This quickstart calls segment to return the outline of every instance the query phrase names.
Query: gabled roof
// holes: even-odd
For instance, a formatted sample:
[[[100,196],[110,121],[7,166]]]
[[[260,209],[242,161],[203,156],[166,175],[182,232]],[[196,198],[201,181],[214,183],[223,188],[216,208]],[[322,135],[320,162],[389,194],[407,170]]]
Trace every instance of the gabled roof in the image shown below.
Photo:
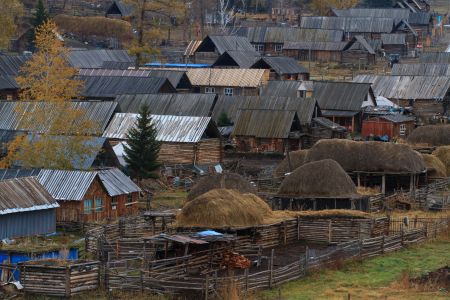
[[[58,203],[52,197],[34,177],[24,177],[26,178],[4,180],[0,182],[0,215],[30,211],[50,209],[59,207]]]
[[[211,124],[211,117],[172,116],[170,115],[151,115],[153,123],[157,131],[157,140],[163,142],[193,143],[197,143]],[[113,118],[108,127],[104,132],[103,137],[117,139],[126,139],[127,132],[134,126],[139,115],[131,113],[116,113]]]
[[[352,50],[356,49],[361,50],[365,50],[370,54],[374,55],[376,54],[374,49],[372,47],[364,37],[360,35],[356,35],[358,36],[354,36],[345,47],[344,50]]]
[[[381,34],[381,40],[383,45],[406,45],[406,34],[397,33],[395,34]]]
[[[209,116],[213,108],[216,96],[216,94],[196,94],[182,93],[180,94],[152,94],[130,95],[120,95],[116,97],[116,101],[118,104],[120,112],[129,113],[139,113],[140,108],[145,104],[149,106],[152,114],[161,115],[195,116],[201,116],[205,117]]]
[[[344,37],[344,31],[340,30],[309,29],[302,28],[280,27],[249,27],[238,29],[237,34],[248,38],[251,43],[278,43],[282,44],[286,42],[301,42],[305,41],[324,42],[334,42],[343,41]]]
[[[300,28],[310,28],[334,30],[342,30],[346,32],[357,33],[390,33],[393,31],[395,22],[393,18],[369,17],[322,17],[314,16],[310,17],[306,16],[301,18]]]
[[[357,84],[350,82],[319,81],[318,81],[314,81],[314,90],[313,94],[317,101],[323,113],[326,110],[334,110],[358,112],[360,111],[364,101],[366,101],[371,88],[369,84]]]
[[[358,75],[354,80],[354,82],[358,82],[371,83],[376,96],[382,96],[389,99],[413,99],[442,100],[448,92],[450,88],[450,78],[446,76],[394,76],[372,75]]]
[[[241,68],[250,68],[255,61],[260,57],[260,53],[253,51],[226,51],[218,57],[216,61],[214,62],[213,67],[230,66],[235,66]]]
[[[277,57],[262,57],[251,66],[251,68],[269,68],[274,70],[278,75],[292,74],[309,73],[304,67],[300,66],[298,62],[294,59],[290,57],[279,56]]]
[[[246,51],[255,52],[254,46],[252,46],[247,38],[240,36],[236,36],[228,35],[230,36],[222,35],[209,35],[204,38],[201,44],[196,48],[195,52],[213,52],[216,50],[220,55],[227,51]]]
[[[288,138],[292,125],[296,120],[298,121],[297,113],[295,111],[283,110],[272,110],[250,109],[240,109],[237,118],[232,135],[235,136],[250,136],[258,138]]]
[[[31,128],[27,125],[33,120],[32,113],[38,106],[41,110],[45,110],[46,106],[50,110],[52,104],[44,102],[35,102],[9,101],[7,102],[0,102],[0,130],[20,130],[25,131]],[[96,122],[99,126],[99,128],[92,128],[91,135],[99,134],[98,130],[102,133],[116,109],[117,103],[110,101],[99,102],[77,101],[70,104],[76,109],[79,109],[85,111],[84,118],[80,122],[88,120]],[[42,131],[46,131],[46,124],[42,124]]]
[[[394,64],[391,71],[391,75],[397,75],[402,76],[400,75],[411,76],[450,76],[450,64],[430,63],[416,63],[414,64]]]
[[[119,0],[114,0],[110,7],[107,10],[107,14],[112,14],[117,10],[123,17],[127,17],[132,15],[134,9],[132,5],[124,3],[123,1]]]
[[[118,95],[123,94],[143,94],[158,93],[165,89],[167,89],[172,92],[176,92],[176,90],[167,78],[153,77],[118,76],[79,76],[77,77],[85,82],[84,89],[82,93],[82,96],[90,98],[114,98]]]
[[[0,76],[2,75],[17,76],[19,73],[20,69],[23,65],[31,56],[27,55],[18,55],[14,56],[8,55],[0,55]]]
[[[265,80],[266,70],[260,69],[216,69],[200,68],[198,69],[189,69],[187,74],[193,86],[212,86],[235,87],[259,87]]]
[[[101,68],[104,62],[117,62],[134,63],[134,59],[129,56],[127,50],[111,50],[102,49],[98,50],[73,50],[69,52],[69,62],[72,67],[79,68]]]

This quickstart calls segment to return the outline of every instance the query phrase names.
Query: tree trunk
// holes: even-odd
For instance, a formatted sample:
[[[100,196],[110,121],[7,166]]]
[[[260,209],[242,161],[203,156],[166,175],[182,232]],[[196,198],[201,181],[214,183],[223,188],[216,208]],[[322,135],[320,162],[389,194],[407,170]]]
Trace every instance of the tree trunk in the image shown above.
[[[145,9],[147,0],[143,0],[142,7],[141,5],[140,12],[140,17],[138,27],[138,47],[140,48],[144,46],[144,25]],[[142,54],[141,50],[137,50],[136,56],[135,69],[138,69],[141,61],[142,59]]]

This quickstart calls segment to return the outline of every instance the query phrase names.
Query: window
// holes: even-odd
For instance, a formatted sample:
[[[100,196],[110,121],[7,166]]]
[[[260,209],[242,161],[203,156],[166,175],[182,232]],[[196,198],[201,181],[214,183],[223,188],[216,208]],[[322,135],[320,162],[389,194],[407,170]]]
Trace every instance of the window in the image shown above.
[[[213,87],[206,87],[205,89],[205,93],[210,94],[214,94],[215,92],[215,88]]]
[[[257,52],[262,53],[264,52],[264,45],[262,44],[255,44],[254,47]]]
[[[116,197],[112,197],[111,204],[111,208],[112,210],[116,210],[118,205],[118,201]]]
[[[400,124],[400,135],[403,136],[406,134],[406,124]]]
[[[8,101],[12,101],[13,99],[13,95],[9,94],[6,96],[6,100]]]
[[[276,44],[275,47],[275,51],[278,52],[282,52],[283,46],[282,44]]]
[[[92,200],[87,199],[85,200],[84,201],[84,214],[91,214],[92,212]]]
[[[102,212],[103,210],[103,199],[101,198],[95,198],[95,211],[98,212]]]
[[[224,95],[229,96],[233,96],[233,88],[225,88],[224,91]]]
[[[133,198],[131,193],[129,194],[127,194],[127,198],[126,205],[128,206],[133,204]]]

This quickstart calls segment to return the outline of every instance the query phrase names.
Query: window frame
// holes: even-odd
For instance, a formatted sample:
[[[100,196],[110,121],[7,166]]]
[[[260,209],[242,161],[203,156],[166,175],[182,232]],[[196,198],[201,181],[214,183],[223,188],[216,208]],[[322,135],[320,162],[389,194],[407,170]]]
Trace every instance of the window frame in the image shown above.
[[[91,199],[84,199],[83,206],[83,212],[85,215],[92,214],[93,210],[93,200]],[[86,204],[90,203],[89,204],[89,205]],[[89,209],[89,210],[87,209],[88,207]]]
[[[132,193],[128,193],[130,194],[127,194],[127,197],[125,202],[125,206],[128,207],[133,205],[134,204],[133,199]]]
[[[234,88],[228,87],[226,88],[224,88],[224,95],[227,96],[233,96],[234,94]],[[228,89],[228,94],[227,92]],[[230,92],[231,90],[231,94]]]
[[[216,92],[215,87],[205,87],[205,93],[208,94],[215,94]]]
[[[402,136],[406,135],[406,132],[407,128],[406,124],[402,123],[403,124],[400,124],[399,128],[399,132],[400,136]]]
[[[283,44],[275,44],[275,52],[282,52],[283,50]]]
[[[94,200],[95,205],[94,210],[96,213],[103,212],[103,198],[99,197],[95,197]],[[98,203],[100,203],[100,206],[98,206]]]

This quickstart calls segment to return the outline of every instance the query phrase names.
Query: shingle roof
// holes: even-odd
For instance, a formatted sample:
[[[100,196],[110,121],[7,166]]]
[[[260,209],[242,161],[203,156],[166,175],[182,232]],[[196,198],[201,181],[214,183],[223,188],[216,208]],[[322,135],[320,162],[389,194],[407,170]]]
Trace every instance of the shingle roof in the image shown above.
[[[310,28],[334,30],[342,30],[346,32],[357,33],[391,33],[394,28],[394,19],[390,18],[370,17],[315,17],[317,16],[310,17],[306,16],[301,18],[300,28]]]
[[[77,77],[85,82],[84,88],[82,94],[84,97],[99,98],[113,98],[121,94],[142,94],[159,93],[163,87],[167,86],[175,93],[175,89],[166,78],[152,77],[119,76],[79,76]]]
[[[450,76],[450,64],[437,64],[417,63],[415,64],[394,64],[391,71],[391,75],[396,75],[417,76]]]
[[[20,69],[22,66],[31,56],[27,55],[28,56],[22,55],[15,56],[5,55],[0,55],[0,75],[18,76]]]
[[[73,67],[78,68],[101,68],[104,62],[122,62],[133,63],[134,59],[129,56],[126,50],[108,50],[103,49],[99,50],[74,50],[69,52],[69,62]]]
[[[344,32],[340,30],[308,29],[283,27],[249,27],[238,29],[237,34],[242,36],[246,36],[252,43],[275,43],[296,42],[308,41],[323,42],[334,42],[343,41],[344,37]]]
[[[180,94],[152,94],[130,95],[120,95],[116,97],[116,101],[118,104],[120,112],[131,113],[139,113],[140,108],[145,104],[149,106],[152,113],[158,115],[169,115],[192,116],[209,116],[213,108],[216,95],[214,94],[193,94],[184,93]]]
[[[260,69],[215,69],[199,68],[197,69],[189,69],[187,74],[193,86],[213,86],[236,87],[259,87],[265,79],[266,70]]]
[[[261,66],[261,63],[266,64],[278,74],[281,75],[290,74],[309,73],[304,67],[300,66],[298,62],[294,58],[288,57],[279,56],[277,57],[263,57],[253,64],[252,68],[259,66]]]
[[[376,96],[382,96],[389,99],[417,99],[442,100],[445,96],[450,88],[450,78],[446,76],[394,76],[372,75],[359,75],[353,80],[356,82],[372,83],[372,87]]]
[[[317,81],[314,81],[314,90],[313,94],[317,101],[323,113],[326,110],[334,110],[351,111],[356,112],[360,111],[363,103],[367,99],[370,89],[370,84],[357,84],[349,82],[318,81]]]
[[[60,206],[56,202],[52,197],[34,177],[24,177],[26,178],[11,179],[0,182],[0,215],[22,212],[56,208]]]
[[[291,127],[297,116],[295,111],[280,110],[240,109],[237,118],[232,135],[235,136],[251,136],[259,138],[288,138]]]
[[[151,115],[153,123],[157,131],[157,140],[163,142],[194,143],[198,142],[211,122],[211,118],[209,117],[172,116],[168,115]],[[125,139],[128,132],[135,124],[139,114],[127,113],[116,113],[113,118],[108,127],[104,132],[103,137],[117,139]]]

